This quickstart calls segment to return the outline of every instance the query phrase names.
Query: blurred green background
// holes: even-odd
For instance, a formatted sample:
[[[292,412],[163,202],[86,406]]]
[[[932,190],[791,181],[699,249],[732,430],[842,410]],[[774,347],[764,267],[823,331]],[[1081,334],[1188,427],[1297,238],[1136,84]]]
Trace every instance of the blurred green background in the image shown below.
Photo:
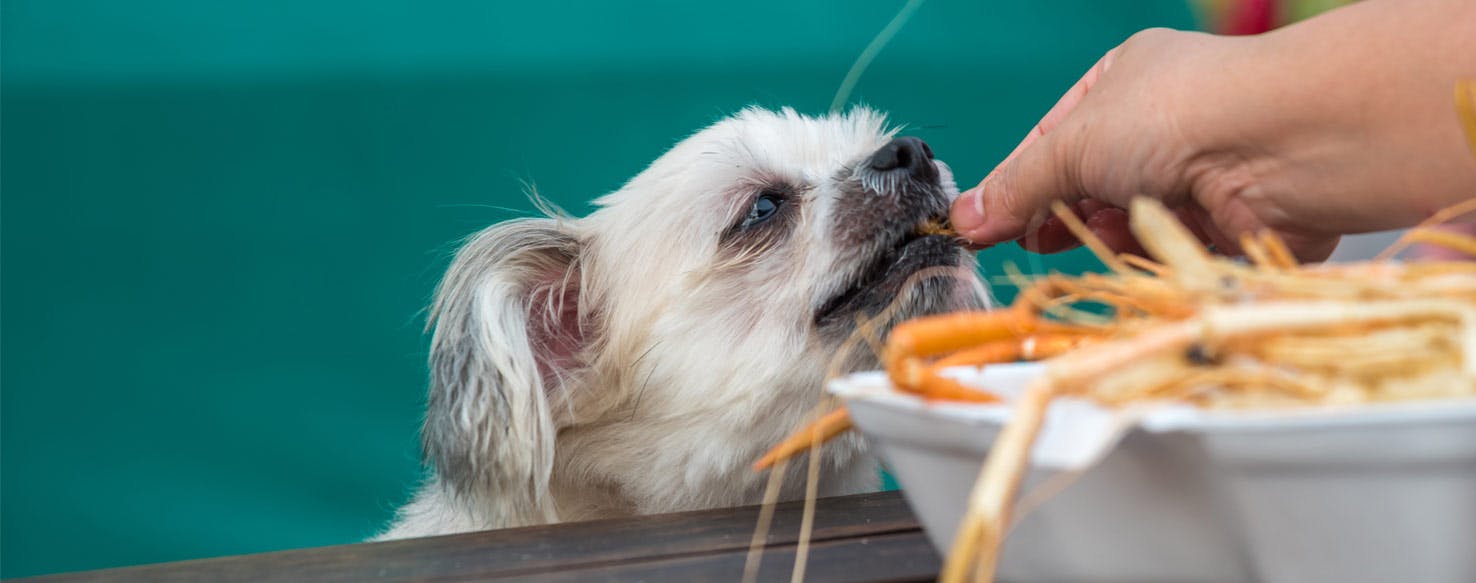
[[[5,577],[353,542],[382,526],[419,478],[416,432],[424,393],[423,307],[456,239],[490,223],[532,213],[520,181],[574,212],[619,185],[679,138],[749,103],[823,112],[853,59],[901,6],[902,1],[760,2],[491,2],[100,0],[6,0],[0,8],[0,157],[0,325],[0,574]],[[1100,54],[1142,27],[1194,25],[1184,0],[1055,0],[1048,2],[933,0],[922,7],[866,74],[853,97],[906,122],[955,168],[961,184],[975,183]],[[1012,248],[984,252],[986,270],[1005,260],[1040,262]],[[1077,251],[1033,266],[1080,270],[1088,259]]]

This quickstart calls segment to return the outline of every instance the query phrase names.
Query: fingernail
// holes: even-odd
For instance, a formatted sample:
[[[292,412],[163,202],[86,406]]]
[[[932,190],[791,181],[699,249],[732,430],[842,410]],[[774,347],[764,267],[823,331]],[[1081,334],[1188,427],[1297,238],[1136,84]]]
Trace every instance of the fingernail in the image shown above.
[[[961,200],[954,205],[954,213],[952,218],[954,227],[962,231],[977,227],[983,224],[983,211],[980,196],[980,191],[976,188],[965,192],[960,196]]]
[[[984,223],[984,216],[980,188],[976,187],[961,194],[958,201],[953,205],[951,220],[953,227],[962,235],[967,238],[973,239],[972,235],[980,230]]]

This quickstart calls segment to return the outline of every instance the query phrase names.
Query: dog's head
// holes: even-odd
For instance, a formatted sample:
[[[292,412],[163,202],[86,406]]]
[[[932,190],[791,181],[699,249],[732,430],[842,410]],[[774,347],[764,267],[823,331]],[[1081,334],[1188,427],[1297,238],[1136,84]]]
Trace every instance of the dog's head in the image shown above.
[[[681,142],[616,192],[598,200],[599,210],[584,218],[523,219],[495,225],[476,235],[460,250],[438,291],[433,313],[432,382],[424,445],[442,483],[459,495],[495,498],[493,524],[524,524],[552,520],[556,511],[546,495],[555,466],[635,500],[672,493],[640,492],[620,472],[684,471],[690,487],[702,474],[745,469],[755,450],[785,431],[818,399],[826,365],[860,320],[893,306],[893,319],[981,303],[972,257],[947,236],[922,234],[922,224],[943,219],[957,190],[948,169],[920,139],[894,137],[879,115],[860,109],[816,119],[787,111],[746,110]],[[699,428],[721,434],[718,442],[753,441],[726,453],[680,447]],[[567,440],[584,440],[582,451],[606,449],[604,454],[575,455],[562,445]],[[875,366],[874,356],[860,351],[847,367]],[[955,277],[914,277],[927,270]]]

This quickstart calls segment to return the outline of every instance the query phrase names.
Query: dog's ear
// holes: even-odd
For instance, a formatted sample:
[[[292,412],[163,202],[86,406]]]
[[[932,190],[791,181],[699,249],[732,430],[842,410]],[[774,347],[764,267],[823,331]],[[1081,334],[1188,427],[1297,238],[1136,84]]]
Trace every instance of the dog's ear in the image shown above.
[[[443,487],[471,506],[496,515],[479,517],[491,524],[512,526],[556,521],[555,509],[546,492],[554,460],[555,425],[550,396],[577,366],[589,329],[580,306],[580,241],[561,220],[538,218],[505,222],[479,232],[460,249],[437,290],[430,323],[434,330],[430,355],[431,388],[422,436],[424,451]]]

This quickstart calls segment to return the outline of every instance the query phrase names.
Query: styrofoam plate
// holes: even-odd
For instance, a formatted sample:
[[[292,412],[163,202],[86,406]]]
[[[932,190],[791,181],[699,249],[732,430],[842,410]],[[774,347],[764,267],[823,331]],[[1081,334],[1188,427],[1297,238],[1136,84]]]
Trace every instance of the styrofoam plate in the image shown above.
[[[1032,455],[1033,469],[1022,491],[1027,495],[1044,480],[1063,472],[1080,472],[1065,489],[1017,520],[1003,551],[1000,578],[1013,581],[1476,581],[1476,399],[1412,402],[1327,409],[1239,412],[1164,405],[1125,413],[1104,410],[1086,401],[1064,399],[1052,404]],[[856,423],[889,466],[940,552],[947,551],[986,453],[1009,414],[1009,406],[932,403],[893,390],[881,373],[862,373],[834,381],[829,389],[846,401]],[[1013,398],[1041,371],[1040,365],[1020,364],[948,371],[963,382]]]

